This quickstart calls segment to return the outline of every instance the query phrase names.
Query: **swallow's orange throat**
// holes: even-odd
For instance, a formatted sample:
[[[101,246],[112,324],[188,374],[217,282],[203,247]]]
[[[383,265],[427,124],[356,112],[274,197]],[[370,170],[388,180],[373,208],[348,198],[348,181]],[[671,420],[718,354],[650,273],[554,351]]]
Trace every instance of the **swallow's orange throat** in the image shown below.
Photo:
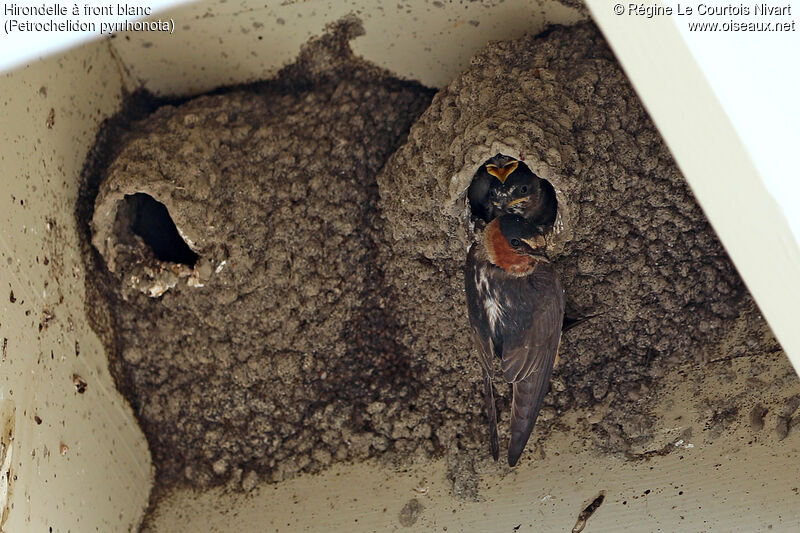
[[[499,226],[499,219],[495,218],[486,228],[485,233],[485,242],[490,262],[500,268],[511,274],[519,276],[525,275],[533,271],[537,263],[536,259],[527,255],[519,254],[512,248],[502,233]]]

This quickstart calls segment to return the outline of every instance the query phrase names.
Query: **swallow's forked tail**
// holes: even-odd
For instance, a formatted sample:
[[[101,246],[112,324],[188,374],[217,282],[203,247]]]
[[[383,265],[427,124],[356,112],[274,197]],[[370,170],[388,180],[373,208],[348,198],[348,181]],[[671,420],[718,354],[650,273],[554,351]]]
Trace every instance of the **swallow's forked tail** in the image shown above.
[[[485,392],[486,409],[488,418],[491,453],[495,461],[497,461],[499,457],[499,438],[497,426],[497,419],[496,408],[493,393],[493,388],[492,381],[488,373],[484,372]]]
[[[527,443],[534,426],[545,397],[548,391],[548,387],[552,371],[544,371],[540,369],[524,379],[512,384],[513,392],[510,430],[511,434],[508,452],[508,462],[511,467],[516,465]]]

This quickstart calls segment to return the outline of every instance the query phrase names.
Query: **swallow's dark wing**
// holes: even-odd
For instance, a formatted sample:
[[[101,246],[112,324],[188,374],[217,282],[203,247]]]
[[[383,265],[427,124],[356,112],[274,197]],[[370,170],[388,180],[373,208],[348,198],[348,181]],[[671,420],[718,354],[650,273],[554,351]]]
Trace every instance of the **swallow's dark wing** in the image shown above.
[[[484,374],[485,399],[489,429],[490,446],[492,455],[496,461],[499,457],[499,437],[497,427],[497,421],[496,408],[494,400],[492,379],[493,375],[492,360],[495,354],[495,347],[486,310],[482,303],[485,296],[481,288],[486,286],[481,277],[486,275],[484,269],[488,268],[488,264],[478,261],[476,257],[476,245],[473,245],[468,254],[465,271],[465,286],[468,311],[472,333],[479,351],[480,361]]]
[[[558,349],[564,312],[564,297],[562,288],[551,265],[545,265],[526,279],[528,283],[528,291],[522,290],[514,297],[518,300],[529,298],[515,309],[518,321],[512,322],[504,333],[502,364],[504,378],[511,383],[513,389],[511,423],[511,436],[508,453],[509,465],[515,466],[529,438],[549,387],[549,383]]]
[[[548,371],[542,370],[534,373],[522,380],[512,384],[512,407],[510,429],[510,438],[508,450],[508,464],[512,467],[516,465],[528,441],[534,427],[544,396],[548,389],[548,384],[552,370],[552,365]]]
[[[533,274],[525,278],[519,278],[519,282],[512,287],[507,296],[508,307],[513,310],[510,318],[501,332],[503,337],[502,356],[502,373],[505,380],[511,383],[527,378],[531,374],[549,366],[552,367],[560,338],[563,321],[565,304],[563,291],[552,264],[541,265]]]

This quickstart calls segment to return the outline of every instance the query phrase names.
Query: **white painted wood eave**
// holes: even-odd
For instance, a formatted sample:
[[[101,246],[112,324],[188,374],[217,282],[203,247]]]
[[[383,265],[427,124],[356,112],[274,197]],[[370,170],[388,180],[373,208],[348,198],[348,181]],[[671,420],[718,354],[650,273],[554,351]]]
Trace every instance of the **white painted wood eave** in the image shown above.
[[[651,18],[614,15],[612,3],[601,0],[586,0],[594,19],[601,29],[666,142],[698,201],[796,370],[800,372],[800,331],[797,308],[800,301],[800,247],[778,202],[770,192],[750,153],[691,52],[672,17],[658,16]],[[793,154],[787,154],[786,170],[791,169]],[[780,83],[782,73],[775,73],[776,79]],[[788,175],[783,179],[799,179]]]

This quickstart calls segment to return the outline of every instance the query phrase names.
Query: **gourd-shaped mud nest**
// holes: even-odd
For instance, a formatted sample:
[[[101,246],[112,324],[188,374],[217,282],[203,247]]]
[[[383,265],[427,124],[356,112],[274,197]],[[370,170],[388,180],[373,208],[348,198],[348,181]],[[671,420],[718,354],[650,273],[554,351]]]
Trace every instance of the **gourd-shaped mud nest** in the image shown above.
[[[567,410],[605,406],[599,417],[560,429],[591,440],[604,451],[624,452],[647,443],[656,431],[642,398],[654,394],[666,368],[707,354],[725,340],[730,355],[774,342],[666,148],[601,35],[592,24],[553,28],[544,34],[491,44],[474,57],[468,69],[439,93],[399,79],[353,56],[347,42],[361,30],[357,21],[348,18],[305,46],[299,58],[273,81],[162,106],[137,121],[117,122],[113,152],[87,166],[84,194],[95,207],[80,220],[91,233],[89,288],[107,301],[109,321],[94,312],[98,330],[107,341],[117,382],[130,400],[148,437],[161,480],[204,486],[223,483],[248,487],[257,479],[280,480],[301,471],[316,471],[334,462],[378,456],[399,461],[444,454],[488,460],[480,374],[465,312],[463,266],[473,227],[465,194],[476,168],[498,152],[521,160],[556,189],[559,213],[549,247],[566,290],[568,316],[599,315],[564,335],[559,364],[531,443],[548,434]],[[501,386],[500,415],[507,418],[508,392]],[[733,342],[728,334],[734,320],[741,324]]]

